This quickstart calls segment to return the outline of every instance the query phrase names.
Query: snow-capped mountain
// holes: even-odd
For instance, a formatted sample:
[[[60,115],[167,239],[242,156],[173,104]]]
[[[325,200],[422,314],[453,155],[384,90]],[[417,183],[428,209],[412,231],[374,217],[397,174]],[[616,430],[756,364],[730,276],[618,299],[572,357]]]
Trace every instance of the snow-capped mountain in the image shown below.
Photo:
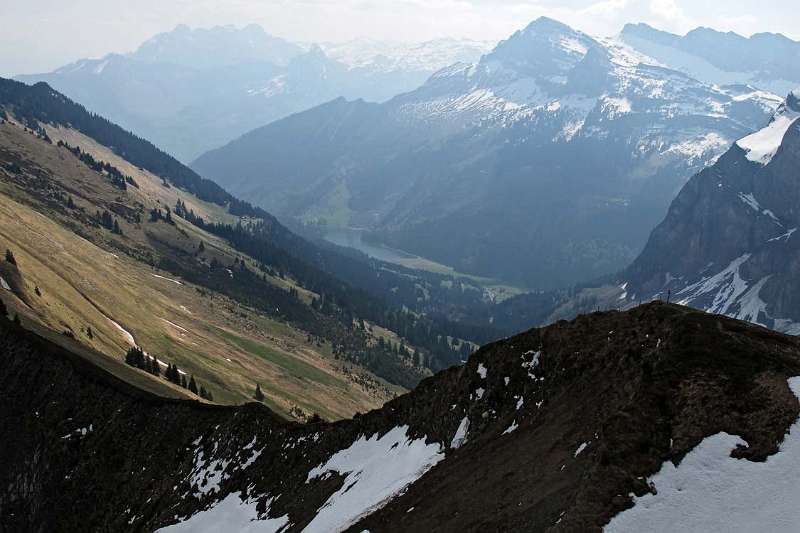
[[[142,44],[131,56],[138,60],[151,63],[162,63],[180,65],[193,68],[217,67],[256,62],[267,62],[277,65],[286,65],[293,59],[303,53],[303,49],[298,45],[266,33],[262,27],[254,24],[240,28],[229,26],[218,26],[210,28],[190,28],[185,25],[179,25],[174,30],[156,35]]]
[[[100,59],[84,59],[45,74],[19,76],[18,80],[28,83],[43,81],[97,113],[106,116],[185,161],[191,160],[207,150],[220,146],[252,129],[341,96],[381,102],[419,86],[436,70],[456,60],[476,60],[486,48],[480,43],[451,40],[433,41],[414,45],[359,41],[337,45],[298,45],[270,35],[256,24],[240,28],[228,26],[194,30],[182,25],[171,31],[157,35],[129,54],[111,54]]]
[[[747,84],[781,95],[800,85],[800,43],[779,34],[759,33],[747,38],[732,32],[722,33],[709,28],[698,28],[682,36],[658,30],[644,24],[627,24],[620,35],[621,40],[643,53],[655,58],[672,68],[682,71],[700,80],[721,85],[730,84]]]
[[[371,228],[374,236],[397,248],[437,260],[463,271],[505,279],[543,288],[566,284],[619,270],[631,262],[686,180],[721,154],[735,141],[760,126],[781,102],[781,98],[746,86],[713,86],[666,67],[619,41],[593,38],[556,21],[542,17],[504,41],[474,64],[459,63],[436,72],[423,86],[380,105],[340,100],[256,130],[220,149],[207,153],[193,164],[197,170],[278,213],[305,221],[328,220]],[[314,158],[295,147],[314,145]]]
[[[485,53],[491,50],[495,43],[465,39],[445,38],[416,43],[385,41],[362,38],[340,43],[320,43],[321,47],[328,56],[352,68],[364,68],[386,72],[399,71],[432,73],[455,63],[464,62],[475,62]]]
[[[800,288],[797,283],[800,260],[800,212],[797,207],[800,196],[800,90],[791,93],[765,127],[739,140],[713,165],[692,178],[674,201],[665,219],[654,231],[642,254],[625,273],[632,301],[670,295],[673,300],[717,313],[729,315],[795,334],[800,334]]]

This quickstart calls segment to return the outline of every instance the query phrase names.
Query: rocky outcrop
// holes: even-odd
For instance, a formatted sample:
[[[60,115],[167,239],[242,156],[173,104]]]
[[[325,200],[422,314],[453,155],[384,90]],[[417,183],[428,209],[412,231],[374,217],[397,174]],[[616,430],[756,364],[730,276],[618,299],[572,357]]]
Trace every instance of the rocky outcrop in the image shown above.
[[[798,210],[800,154],[800,105],[797,92],[792,92],[765,128],[739,141],[713,165],[693,177],[674,201],[665,219],[653,232],[643,252],[624,274],[630,301],[670,295],[675,300],[714,312],[727,314],[789,332],[800,333],[800,287],[797,282],[800,271],[800,214]]]
[[[761,461],[775,453],[800,409],[786,379],[800,374],[800,341],[762,328],[673,305],[652,303],[627,312],[599,313],[537,329],[484,347],[465,364],[424,380],[416,390],[354,420],[301,425],[282,421],[261,405],[220,407],[160,398],[135,388],[77,356],[11,324],[0,321],[0,401],[5,408],[0,423],[0,529],[7,531],[213,531],[215,526],[234,532],[257,524],[266,531],[454,531],[599,531],[613,516],[634,504],[629,494],[645,495],[655,490],[646,480],[667,461],[679,461],[706,437],[724,432],[741,436],[748,443],[732,453],[745,461]]]

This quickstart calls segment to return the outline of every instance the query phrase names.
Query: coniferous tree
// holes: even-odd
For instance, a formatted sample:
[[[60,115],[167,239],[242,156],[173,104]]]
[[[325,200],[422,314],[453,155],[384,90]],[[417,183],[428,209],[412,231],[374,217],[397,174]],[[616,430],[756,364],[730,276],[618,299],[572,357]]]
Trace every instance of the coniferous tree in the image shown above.
[[[15,314],[15,315],[13,320],[14,324],[18,326],[21,325],[21,322],[19,314]]]
[[[190,378],[188,385],[188,390],[194,394],[198,394],[198,388],[194,377],[193,374]]]
[[[5,256],[5,260],[10,263],[14,265],[17,265],[16,259],[15,259],[14,255],[10,249],[6,249]]]
[[[69,209],[75,209],[76,206],[75,205],[73,200],[71,196],[68,196],[67,203],[68,204],[66,204]]]
[[[180,374],[180,386],[185,389],[189,388],[186,380],[185,374]]]
[[[160,365],[157,359],[155,358],[156,357],[152,358],[152,374],[155,376],[159,377],[160,375]]]
[[[87,326],[87,336],[89,339],[93,339],[93,332],[90,326]]]
[[[201,385],[199,391],[199,396],[204,399],[207,399],[207,392],[203,385]]]
[[[198,248],[198,252],[201,253],[202,253],[205,251],[205,247],[203,241],[200,241]]]
[[[262,402],[265,398],[264,394],[260,388],[260,384],[257,384],[254,395],[254,399],[260,402]]]
[[[131,347],[126,354],[125,362],[131,366],[144,370],[146,365],[145,362],[145,357],[143,351],[138,347]]]
[[[2,299],[0,299],[0,318],[4,318],[3,319],[7,318],[7,315],[8,311],[6,306]]]

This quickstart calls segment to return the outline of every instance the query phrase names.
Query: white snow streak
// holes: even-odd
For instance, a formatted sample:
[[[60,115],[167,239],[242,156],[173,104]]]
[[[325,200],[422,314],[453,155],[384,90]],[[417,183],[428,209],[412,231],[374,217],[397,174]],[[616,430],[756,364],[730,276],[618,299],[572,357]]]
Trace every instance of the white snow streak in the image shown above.
[[[153,277],[168,281],[174,283],[178,285],[183,285],[183,283],[177,280],[165,277],[160,275],[154,274],[152,274]]]
[[[589,443],[587,442],[583,442],[585,443],[580,444],[576,450],[575,449],[574,455],[575,459],[579,455],[585,450]]]
[[[747,289],[747,282],[742,279],[739,273],[739,268],[750,258],[750,254],[745,254],[733,260],[729,266],[715,275],[688,286],[677,294],[685,298],[678,303],[685,305],[705,294],[716,293],[712,303],[706,310],[712,313],[727,314],[730,308]]]
[[[788,241],[791,236],[796,232],[798,228],[797,227],[789,229],[786,233],[785,231],[785,233],[773,238],[769,239],[768,242],[774,242],[782,240],[784,240]]]
[[[106,317],[112,324],[116,328],[122,333],[123,337],[127,343],[133,347],[137,346],[136,342],[132,334],[126,330],[119,324],[110,318]]]
[[[470,422],[466,415],[461,421],[453,438],[449,448],[456,449],[460,447],[467,442],[467,439]]]

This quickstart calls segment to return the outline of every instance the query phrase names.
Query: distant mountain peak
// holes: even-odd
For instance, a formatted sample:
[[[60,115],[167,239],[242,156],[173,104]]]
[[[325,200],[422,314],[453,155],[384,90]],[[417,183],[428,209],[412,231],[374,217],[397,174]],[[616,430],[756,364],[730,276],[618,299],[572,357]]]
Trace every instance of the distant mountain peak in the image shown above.
[[[494,50],[484,58],[487,62],[496,61],[522,74],[536,76],[561,75],[572,68],[583,59],[589,49],[599,45],[596,41],[587,35],[553,19],[541,17],[528,25],[525,29],[518,31],[505,41],[500,42]]]
[[[327,57],[327,56],[323,48],[318,44],[315,43],[311,45],[309,49],[306,53],[306,55],[313,56],[322,56]]]
[[[659,30],[642,23],[625,25],[619,37],[635,49],[656,59],[665,65],[705,82],[720,85],[747,84],[778,94],[785,94],[800,82],[800,43],[780,34],[764,33],[746,37],[731,31],[725,32],[706,27],[698,27],[681,36]]]
[[[320,44],[328,56],[352,68],[364,68],[387,72],[406,70],[432,73],[460,62],[475,62],[485,53],[490,51],[495,43],[452,38],[444,38],[421,42],[406,42],[384,41],[366,38],[359,38],[347,42],[335,43],[329,42]]]
[[[531,22],[524,31],[563,31],[570,32],[574,31],[570,26],[555,19],[545,16],[541,16]]]
[[[787,95],[786,105],[789,109],[800,112],[800,88],[797,88],[789,93],[788,97]]]
[[[681,38],[679,35],[660,30],[643,22],[625,24],[619,36],[624,40],[627,38],[642,38],[662,45],[671,46],[677,40]]]
[[[170,63],[196,68],[213,67],[252,62],[268,62],[283,65],[302,52],[301,47],[269,34],[258,24],[251,24],[240,28],[232,25],[203,28],[194,28],[181,24],[171,31],[159,34],[144,42],[131,56],[140,61]]]

